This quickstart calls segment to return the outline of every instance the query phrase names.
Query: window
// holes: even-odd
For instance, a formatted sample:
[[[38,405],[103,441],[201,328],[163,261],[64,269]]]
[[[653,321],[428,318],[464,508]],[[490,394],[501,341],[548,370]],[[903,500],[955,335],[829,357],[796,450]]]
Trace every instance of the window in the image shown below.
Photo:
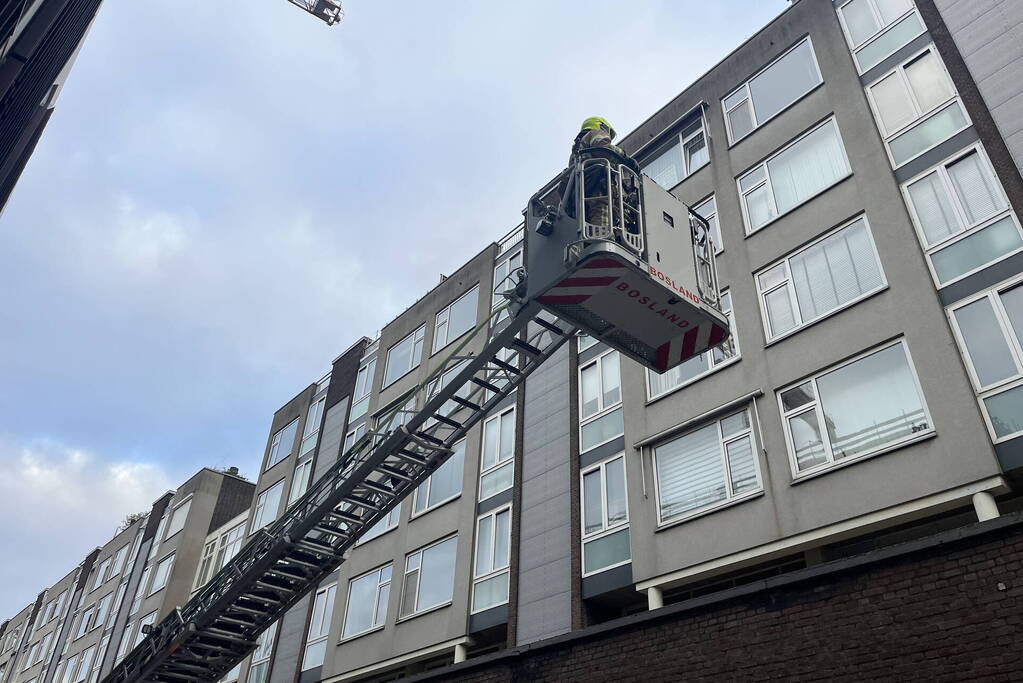
[[[933,48],[929,48],[867,87],[868,97],[894,167],[898,167],[967,127],[969,123],[951,80]]]
[[[579,354],[598,343],[597,339],[581,332],[577,337],[577,350]]]
[[[165,539],[173,536],[184,528],[190,508],[192,498],[190,497],[175,507],[170,515],[166,530],[166,534]]]
[[[219,540],[219,547],[217,555],[216,569],[219,571],[238,553],[244,540],[245,533],[245,523],[243,522],[222,534]]]
[[[247,683],[266,683],[269,676],[270,661],[273,651],[274,642],[279,622],[275,622],[258,636],[256,647],[253,652],[249,671],[246,679]]]
[[[417,367],[421,361],[425,331],[425,324],[414,332],[393,346],[388,351],[383,386],[387,386]]]
[[[51,600],[46,606],[45,611],[40,613],[36,628],[38,628],[50,621],[53,617],[55,605],[55,601]]]
[[[110,572],[111,576],[120,575],[124,568],[129,549],[129,544],[124,544],[117,552],[114,557]]]
[[[451,602],[453,589],[455,560],[457,545],[457,535],[406,556],[400,615],[404,617],[419,613]]]
[[[660,524],[678,521],[749,497],[762,491],[755,441],[752,433],[749,410],[744,409],[698,428],[655,448],[653,452],[658,506],[658,518]]]
[[[815,376],[797,385],[778,392],[793,472],[796,477],[825,470],[905,444],[933,430],[923,397],[904,343],[900,341]]]
[[[60,593],[57,598],[53,617],[60,617],[63,613],[68,591],[66,589]]]
[[[627,562],[631,560],[624,454],[582,470],[582,513],[583,575],[589,575]]]
[[[739,357],[738,335],[733,318],[730,291],[722,290],[720,297],[721,310],[728,319],[733,335],[722,345],[702,353],[661,374],[655,373],[649,369],[646,370],[648,399],[652,400],[689,384],[719,368],[723,367]]]
[[[1022,249],[1023,245],[1019,224],[1012,213],[1000,184],[982,148],[977,145],[907,183],[903,189],[912,216],[927,255],[936,282],[941,287]]]
[[[342,639],[368,632],[383,625],[386,619],[393,565],[389,564],[350,581],[346,605]]]
[[[103,584],[106,579],[111,564],[112,558],[106,558],[99,566],[96,571],[92,588],[94,590]]]
[[[712,196],[692,207],[693,212],[703,218],[708,222],[715,250],[715,254],[720,254],[723,250],[723,243],[716,208],[716,200],[714,194]]]
[[[475,327],[477,314],[479,286],[476,285],[436,315],[433,343],[433,352],[437,351]]]
[[[733,144],[801,98],[823,82],[809,36],[776,59],[756,75],[722,100],[722,104],[729,139]]]
[[[216,560],[217,538],[206,543],[203,549],[196,580],[194,588],[198,590],[206,584],[216,571]]]
[[[128,652],[132,641],[131,636],[135,624],[129,621],[126,625],[121,637],[121,638],[115,660],[115,662],[120,662]]]
[[[140,619],[138,623],[138,630],[136,634],[133,647],[137,646],[145,639],[147,635],[145,627],[153,625],[156,619],[157,611],[153,611]]]
[[[151,560],[158,554],[161,540],[164,538],[164,531],[166,527],[168,517],[165,513],[159,521],[156,533],[153,540],[147,559]]]
[[[76,654],[69,657],[66,661],[61,683],[74,683],[74,677],[78,662],[79,655]]]
[[[449,384],[465,367],[469,362],[468,358],[447,369],[436,379],[429,383],[427,394],[427,400],[432,399],[438,392]],[[452,399],[448,399],[436,412],[442,416],[452,416],[463,407]],[[467,382],[454,394],[460,398],[467,399],[473,388],[471,383]],[[424,423],[424,427],[429,428],[437,421],[431,417]]]
[[[75,637],[75,639],[82,637],[90,630],[95,612],[95,605],[91,605],[82,610],[79,616],[78,628]]]
[[[32,661],[33,666],[43,661],[50,647],[51,640],[55,632],[51,632],[44,635],[40,643],[38,651]]]
[[[152,566],[146,566],[143,571],[132,602],[129,611],[129,616],[136,614],[140,608],[142,601],[146,595],[146,589],[148,586],[148,581],[152,570]]]
[[[673,136],[670,142],[662,147],[642,168],[643,172],[665,189],[670,190],[685,178],[709,162],[709,152],[705,134],[702,113],[699,117],[684,126],[677,136]]]
[[[153,583],[149,593],[151,595],[164,588],[168,582],[175,555],[172,553],[160,561],[157,565],[154,574]]]
[[[299,454],[300,456],[310,452],[315,447],[325,404],[326,397],[324,396],[312,403],[307,414]]]
[[[221,679],[220,679],[219,683],[236,683],[239,681],[240,677],[241,662],[232,669]]]
[[[353,430],[346,434],[342,450],[342,454],[346,453],[365,435],[367,427],[365,422],[360,424]]]
[[[367,363],[359,368],[356,379],[355,387],[352,399],[353,402],[350,410],[349,421],[350,422],[366,414],[368,410],[373,379],[377,359],[373,358]]]
[[[116,598],[113,604],[113,609],[110,610],[105,628],[111,628],[118,612],[121,608],[126,594],[127,582],[122,582],[117,589]]]
[[[462,487],[464,460],[466,441],[463,439],[454,445],[452,455],[415,490],[413,501],[413,515],[420,514],[451,500],[460,495]]]
[[[335,599],[337,584],[334,583],[317,591],[314,598],[311,620],[309,626],[302,667],[303,671],[322,665],[325,653]]]
[[[513,289],[516,282],[514,275],[517,270],[522,266],[522,251],[518,250],[510,256],[494,266],[494,273],[492,303],[492,309],[496,308],[507,301],[501,292]]]
[[[481,452],[480,486],[479,501],[484,500],[511,487],[513,483],[514,471],[515,423],[515,408],[511,408],[486,420],[483,427],[483,442]]]
[[[739,178],[738,183],[747,235],[752,233],[830,187],[851,173],[836,121],[832,118],[799,138]]]
[[[296,466],[290,491],[288,504],[290,505],[294,503],[305,494],[308,488],[312,474],[312,457],[310,456]]]
[[[365,543],[397,527],[400,519],[400,503],[388,512],[386,516],[382,518],[363,534],[356,543],[358,544]]]
[[[96,611],[93,623],[90,627],[90,629],[104,626],[110,613],[110,609],[114,596],[114,592],[112,591],[99,600]]]
[[[477,521],[472,602],[472,612],[478,612],[509,602],[509,578],[511,507],[504,507],[479,517]]]
[[[80,683],[85,681],[90,672],[96,651],[96,646],[94,645],[85,650],[82,654],[77,673],[72,679],[74,683]]]
[[[270,524],[276,520],[282,495],[284,483],[282,479],[258,495],[255,507],[252,526],[252,533]]]
[[[624,428],[620,382],[619,356],[617,351],[608,351],[579,369],[579,376],[581,451],[583,452],[623,434]]]
[[[911,0],[852,0],[839,6],[838,12],[844,31],[860,73],[867,71],[916,37],[924,32],[925,28]]]
[[[93,663],[92,673],[89,679],[90,683],[95,683],[99,680],[99,675],[110,640],[110,634],[106,634],[101,640]]]
[[[771,341],[858,301],[882,289],[886,284],[865,217],[860,217],[756,275],[756,280],[761,303],[767,340]]]
[[[990,291],[954,308],[950,312],[957,340],[966,358],[972,381],[980,397],[993,439],[998,442],[1023,435],[1023,285],[1017,281],[1006,287]]]
[[[273,435],[266,466],[267,470],[291,454],[297,432],[298,424],[297,418]]]

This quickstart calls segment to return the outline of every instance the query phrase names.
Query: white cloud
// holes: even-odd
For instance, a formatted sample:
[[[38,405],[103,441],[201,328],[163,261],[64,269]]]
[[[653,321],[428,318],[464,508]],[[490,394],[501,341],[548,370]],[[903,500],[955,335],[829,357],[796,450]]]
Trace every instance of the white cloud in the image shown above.
[[[136,461],[106,462],[95,454],[48,439],[20,442],[0,436],[0,521],[0,548],[4,549],[4,562],[0,564],[0,583],[6,587],[0,596],[0,615],[13,615],[41,591],[71,571],[93,547],[100,546],[111,538],[121,520],[129,513],[148,511],[154,500],[173,487],[173,480],[162,466]]]

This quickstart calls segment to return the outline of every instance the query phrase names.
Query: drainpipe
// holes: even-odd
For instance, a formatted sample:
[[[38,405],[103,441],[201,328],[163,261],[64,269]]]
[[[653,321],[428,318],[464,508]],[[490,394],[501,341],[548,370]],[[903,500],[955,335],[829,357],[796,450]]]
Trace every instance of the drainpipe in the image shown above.
[[[972,500],[978,520],[982,522],[997,518],[1000,516],[996,501],[992,494],[986,491],[974,493]]]
[[[649,610],[654,610],[662,608],[664,606],[662,590],[658,587],[653,587],[653,586],[647,589],[648,607]]]

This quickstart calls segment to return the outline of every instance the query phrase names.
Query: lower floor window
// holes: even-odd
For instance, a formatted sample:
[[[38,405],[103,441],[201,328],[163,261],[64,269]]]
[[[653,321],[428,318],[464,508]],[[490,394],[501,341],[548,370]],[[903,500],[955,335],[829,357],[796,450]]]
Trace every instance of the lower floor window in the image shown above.
[[[848,460],[867,456],[898,445],[934,430],[904,342],[899,341],[821,373],[797,385],[778,392],[794,474],[798,475],[829,468]]]
[[[386,617],[393,566],[389,564],[350,581],[349,586],[342,637],[346,638],[366,632],[383,625]]]
[[[761,491],[762,487],[750,417],[750,410],[746,408],[699,427],[654,449],[659,521],[664,523],[686,518],[723,504],[746,498]]]
[[[445,604],[451,601],[453,592],[455,563],[457,546],[457,537],[451,537],[438,543],[415,552],[407,556],[402,591],[400,615],[404,617],[431,609]]]
[[[511,507],[506,507],[478,517],[477,524],[476,551],[474,561],[473,603],[472,612],[478,612],[507,602],[509,597],[510,524],[511,516]]]
[[[307,639],[303,660],[302,669],[307,670],[323,664],[331,622],[337,587],[336,583],[319,589],[314,596],[312,613],[308,630]]]
[[[583,570],[584,575],[598,572],[627,562],[631,559],[624,455],[619,455],[582,471],[582,514]]]
[[[247,683],[267,683],[275,636],[277,631],[277,622],[275,622],[258,636],[256,648],[253,652],[250,668],[246,679]]]

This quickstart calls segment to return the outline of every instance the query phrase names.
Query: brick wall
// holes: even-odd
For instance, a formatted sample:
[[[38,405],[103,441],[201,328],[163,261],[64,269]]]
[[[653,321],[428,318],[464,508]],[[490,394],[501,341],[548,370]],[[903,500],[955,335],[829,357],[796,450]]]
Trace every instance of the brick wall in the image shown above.
[[[669,680],[701,681],[771,679],[847,681],[879,680],[982,681],[1020,680],[1023,675],[1023,612],[1023,517],[1018,514],[817,567],[664,608],[657,612],[632,616],[530,646],[487,656],[415,678],[470,682]]]

